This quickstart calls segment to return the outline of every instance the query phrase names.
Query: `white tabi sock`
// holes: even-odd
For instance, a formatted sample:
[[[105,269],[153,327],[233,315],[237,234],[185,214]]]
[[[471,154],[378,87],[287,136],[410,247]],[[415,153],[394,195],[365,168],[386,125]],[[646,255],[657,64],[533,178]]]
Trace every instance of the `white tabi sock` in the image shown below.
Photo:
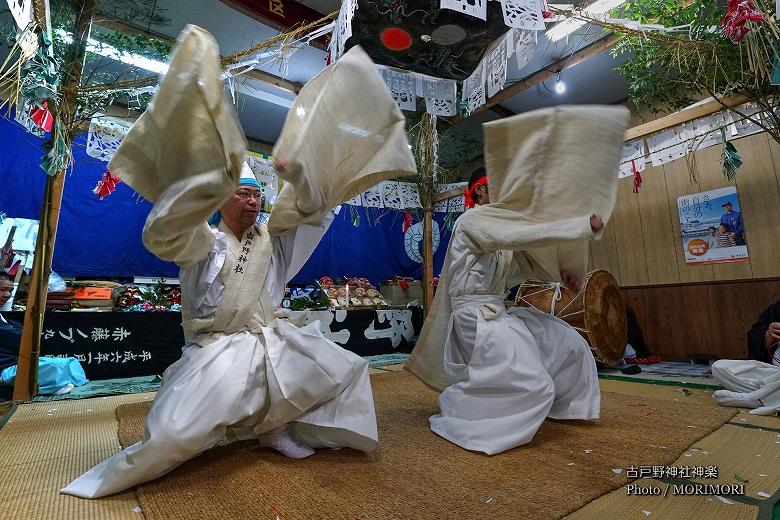
[[[269,447],[277,451],[287,457],[293,459],[302,459],[312,455],[316,452],[310,447],[293,439],[288,430],[287,426],[285,425],[274,429],[259,436],[258,440],[262,446]]]
[[[752,396],[752,392],[748,393],[735,392],[727,390],[718,390],[713,393],[713,397],[717,404],[724,406],[737,407],[755,409],[763,406],[763,404]]]

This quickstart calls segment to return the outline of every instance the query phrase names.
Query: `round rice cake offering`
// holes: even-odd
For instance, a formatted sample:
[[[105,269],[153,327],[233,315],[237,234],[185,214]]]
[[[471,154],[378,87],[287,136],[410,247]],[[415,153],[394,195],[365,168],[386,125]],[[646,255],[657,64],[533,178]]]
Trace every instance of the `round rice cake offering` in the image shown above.
[[[339,307],[345,307],[348,305],[348,301],[346,297],[345,296],[341,296],[337,298],[337,302]]]
[[[375,305],[384,305],[384,301],[380,298],[376,297],[372,299],[372,303]]]
[[[345,287],[341,287],[337,289],[337,293],[338,297],[346,297],[347,294],[346,289]]]
[[[366,295],[366,291],[363,287],[359,287],[352,291],[351,291],[354,296],[358,298],[364,298]]]
[[[361,299],[354,297],[350,299],[350,301],[353,306],[357,306],[361,305]]]
[[[370,306],[374,304],[373,299],[371,298],[363,298],[362,300],[362,304],[365,306]]]
[[[366,295],[371,298],[377,298],[381,295],[380,294],[377,290],[372,288],[373,289],[368,289]]]
[[[327,290],[327,296],[330,298],[336,298],[338,295],[338,291],[336,288],[332,287]]]

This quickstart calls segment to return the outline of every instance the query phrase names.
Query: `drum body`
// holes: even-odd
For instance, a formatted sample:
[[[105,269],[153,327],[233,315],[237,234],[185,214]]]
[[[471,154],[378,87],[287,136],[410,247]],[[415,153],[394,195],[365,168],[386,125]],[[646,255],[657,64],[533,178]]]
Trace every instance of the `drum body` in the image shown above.
[[[587,274],[581,293],[576,293],[557,283],[530,281],[523,282],[518,290],[515,302],[518,306],[531,307],[552,314],[570,324],[586,339],[597,359],[611,365],[616,363],[623,357],[627,339],[627,326],[625,306],[616,280],[607,270],[597,270]]]

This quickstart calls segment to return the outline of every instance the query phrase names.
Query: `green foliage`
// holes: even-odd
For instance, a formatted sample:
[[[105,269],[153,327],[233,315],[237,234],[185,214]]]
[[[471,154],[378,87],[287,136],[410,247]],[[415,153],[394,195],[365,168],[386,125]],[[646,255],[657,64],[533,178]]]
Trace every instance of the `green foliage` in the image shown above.
[[[703,84],[717,91],[725,91],[739,72],[739,48],[716,32],[707,31],[711,27],[718,27],[724,13],[717,0],[698,0],[687,6],[680,0],[631,0],[622,6],[616,15],[643,23],[674,27],[690,24],[690,33],[681,34],[678,41],[659,39],[649,39],[633,35],[623,35],[612,51],[613,56],[620,56],[629,52],[631,57],[616,68],[629,84],[629,100],[637,105],[646,105],[653,111],[672,111],[691,104],[696,97],[700,97]],[[720,56],[719,65],[733,70],[716,69],[715,63],[707,63],[707,57],[713,54]],[[689,38],[707,45],[687,45]]]

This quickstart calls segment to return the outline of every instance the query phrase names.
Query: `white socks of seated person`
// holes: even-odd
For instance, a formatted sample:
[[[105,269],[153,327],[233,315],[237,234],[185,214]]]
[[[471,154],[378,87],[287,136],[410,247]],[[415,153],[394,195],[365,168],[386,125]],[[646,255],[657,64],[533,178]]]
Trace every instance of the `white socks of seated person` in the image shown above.
[[[717,404],[724,406],[747,408],[753,409],[762,407],[763,405],[759,399],[753,397],[754,392],[746,393],[737,392],[726,390],[718,390],[713,393],[713,397]]]
[[[293,439],[288,430],[287,424],[262,434],[257,438],[262,446],[272,448],[287,457],[293,459],[302,459],[312,455],[316,452],[310,447]]]

